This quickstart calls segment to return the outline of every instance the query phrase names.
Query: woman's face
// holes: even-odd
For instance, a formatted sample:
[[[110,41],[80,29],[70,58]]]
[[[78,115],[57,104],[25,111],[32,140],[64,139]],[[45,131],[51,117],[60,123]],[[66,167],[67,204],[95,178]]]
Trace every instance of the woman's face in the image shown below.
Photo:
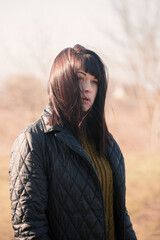
[[[83,71],[84,70],[80,70],[77,72],[79,81],[79,85],[81,92],[81,94],[82,108],[84,112],[88,111],[92,106],[95,100],[97,94],[98,86],[98,80],[92,75]]]

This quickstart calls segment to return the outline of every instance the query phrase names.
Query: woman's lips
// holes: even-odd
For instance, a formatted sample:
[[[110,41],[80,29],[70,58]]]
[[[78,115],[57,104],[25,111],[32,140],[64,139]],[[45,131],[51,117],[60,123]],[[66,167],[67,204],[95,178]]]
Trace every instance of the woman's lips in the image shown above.
[[[84,97],[82,99],[82,103],[85,104],[91,103],[90,102],[90,98]]]

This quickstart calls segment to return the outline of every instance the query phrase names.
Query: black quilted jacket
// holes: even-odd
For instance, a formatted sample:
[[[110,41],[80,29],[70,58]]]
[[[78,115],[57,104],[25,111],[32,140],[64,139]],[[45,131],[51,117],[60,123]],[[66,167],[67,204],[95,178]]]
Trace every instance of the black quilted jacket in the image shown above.
[[[92,162],[79,143],[68,130],[58,126],[51,127],[48,121],[51,110],[49,104],[44,111],[40,119],[24,130],[18,137],[13,145],[9,169],[10,177],[10,193],[12,213],[12,221],[16,239],[38,239],[47,240],[51,239],[56,240],[99,240],[107,240],[106,228],[105,211],[102,193],[99,179],[95,168]],[[125,177],[124,160],[120,150],[113,138],[111,145],[107,145],[107,157],[110,163],[113,173],[114,181],[114,206],[117,240],[125,239],[130,240],[136,239],[130,220],[125,207]]]

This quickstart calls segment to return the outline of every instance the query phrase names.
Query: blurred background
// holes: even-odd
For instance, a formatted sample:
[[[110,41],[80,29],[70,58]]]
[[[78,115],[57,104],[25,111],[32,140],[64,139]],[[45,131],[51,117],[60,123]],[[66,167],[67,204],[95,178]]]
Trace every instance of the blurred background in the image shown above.
[[[8,167],[11,148],[13,141],[23,128],[38,118],[48,101],[47,94],[47,83],[54,58],[63,48],[72,47],[78,43],[98,53],[109,70],[109,87],[106,102],[106,119],[110,130],[118,142],[125,158],[126,166],[127,192],[127,204],[129,213],[138,238],[142,240],[160,240],[160,111],[160,0],[154,0],[83,0],[79,1],[75,0],[31,0],[8,0],[4,1],[0,0],[0,114],[0,213],[0,240],[14,239],[12,230],[9,195],[9,184]]]

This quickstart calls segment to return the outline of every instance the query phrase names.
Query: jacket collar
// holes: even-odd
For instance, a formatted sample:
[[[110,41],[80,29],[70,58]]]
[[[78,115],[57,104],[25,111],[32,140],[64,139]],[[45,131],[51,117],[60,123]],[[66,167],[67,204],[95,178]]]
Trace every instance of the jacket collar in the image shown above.
[[[48,103],[44,109],[41,115],[41,118],[44,130],[44,133],[49,133],[47,132],[56,131],[54,132],[62,131],[63,129],[63,127],[59,125],[55,124],[57,125],[52,126],[49,124],[49,120],[51,116],[52,112],[52,107],[50,103]]]
[[[62,126],[57,124],[52,126],[49,124],[49,120],[52,113],[52,107],[50,103],[49,102],[43,111],[41,117],[42,122],[44,129],[44,133],[46,133],[53,132],[55,136],[63,142],[64,142],[73,150],[77,152],[81,155],[83,151],[83,149],[81,145],[78,141],[68,129]]]
[[[44,130],[44,133],[52,132],[52,130],[54,134],[63,141],[68,143],[66,144],[71,146],[77,149],[77,145],[79,150],[80,149],[83,149],[80,144],[70,131],[62,126],[57,124],[53,126],[52,127],[49,123],[49,119],[52,113],[52,107],[50,103],[48,103],[43,111],[41,115],[42,122]],[[116,145],[117,145],[113,137],[111,135],[111,141],[109,145],[107,142],[106,147],[106,156],[110,158],[110,157],[112,154],[112,152]],[[82,150],[80,150],[81,153]]]
[[[49,123],[49,119],[52,113],[52,107],[50,103],[49,102],[43,111],[41,115],[42,125],[43,123],[44,133],[46,134],[50,132],[53,132],[56,137],[61,141],[65,143],[70,148],[74,151],[78,153],[79,155],[88,160],[88,161],[92,166],[97,175],[98,177],[98,175],[93,163],[88,156],[81,145],[78,141],[68,129],[56,124],[57,125],[51,126]]]

